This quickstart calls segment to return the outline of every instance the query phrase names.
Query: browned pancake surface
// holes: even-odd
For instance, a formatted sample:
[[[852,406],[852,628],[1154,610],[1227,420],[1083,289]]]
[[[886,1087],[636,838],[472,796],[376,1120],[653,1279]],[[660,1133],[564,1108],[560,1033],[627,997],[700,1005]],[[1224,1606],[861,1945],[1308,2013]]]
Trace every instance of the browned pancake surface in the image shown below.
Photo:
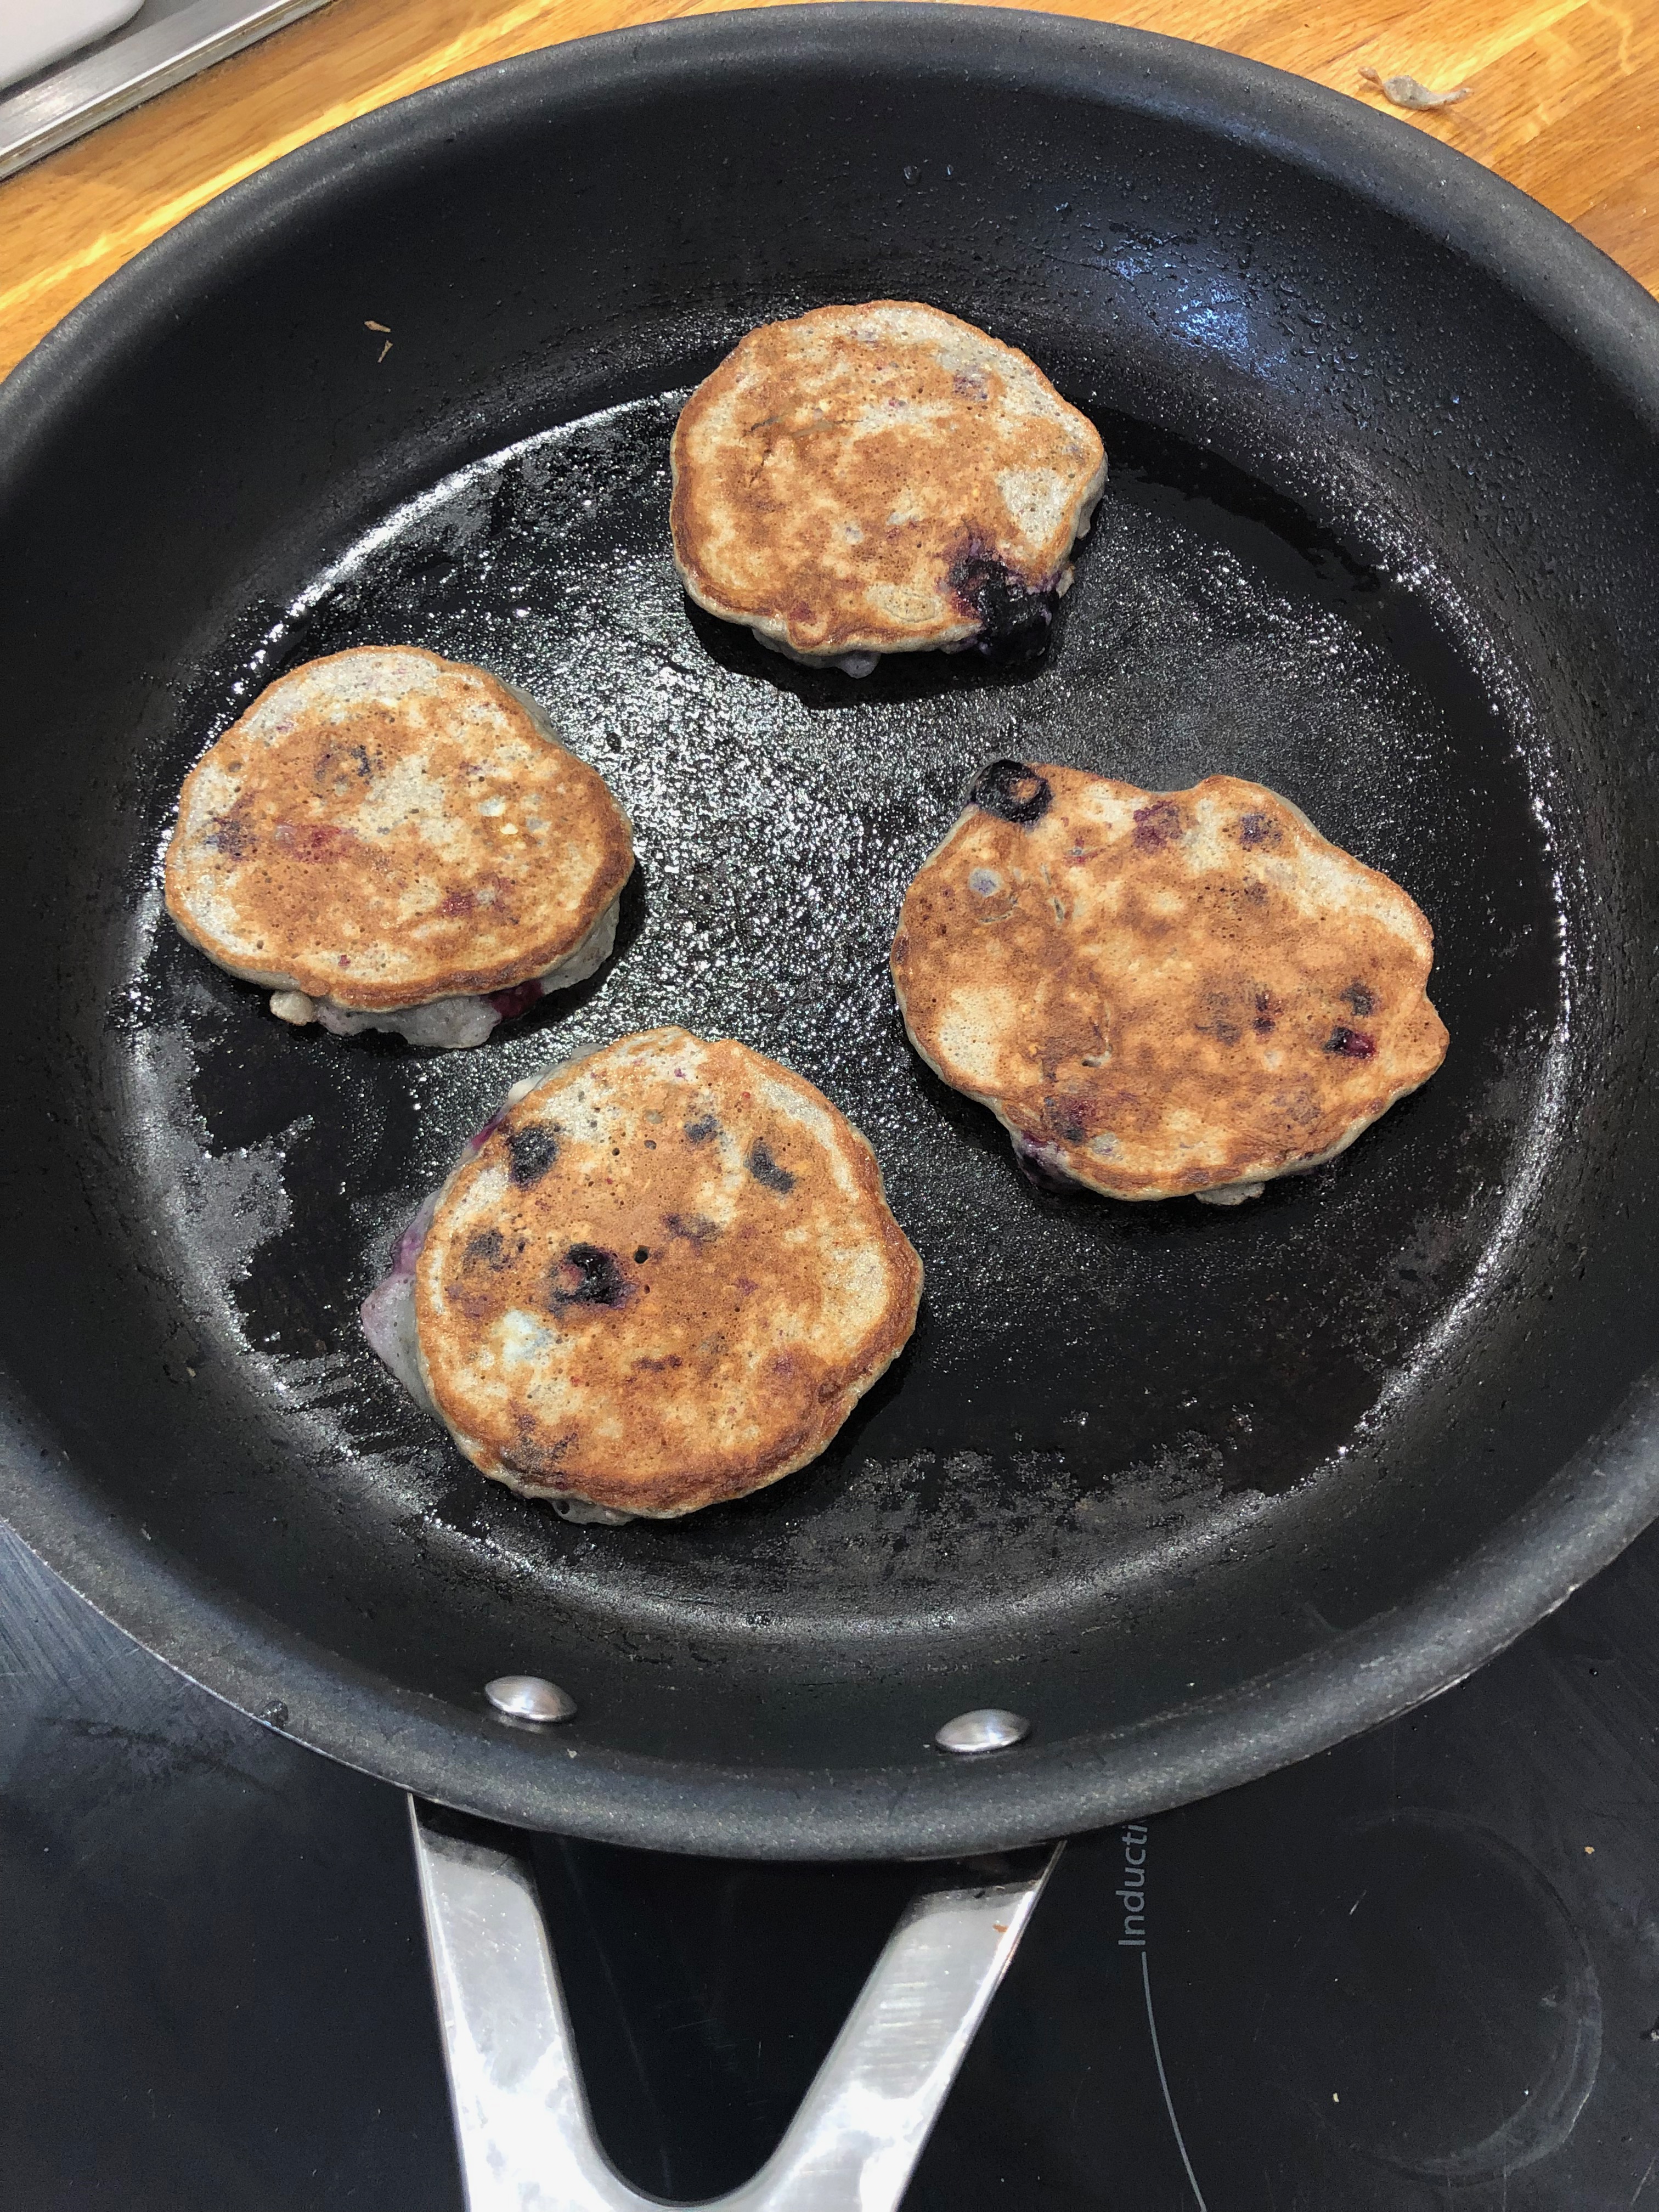
[[[359,648],[309,663],[273,683],[198,762],[185,781],[166,865],[166,903],[183,933],[222,966],[247,979],[362,1011],[402,1008],[447,996],[501,990],[542,974],[578,944],[627,880],[633,860],[629,823],[600,776],[549,736],[519,698],[486,672],[412,647]]]
[[[1261,785],[1216,775],[1184,792],[1157,793],[1065,767],[1002,763],[976,781],[979,795],[911,883],[892,951],[892,971],[908,1032],[943,1079],[984,1103],[1049,1164],[1096,1189],[1124,1199],[1162,1198],[1268,1178],[1328,1157],[1436,1071],[1448,1036],[1425,993],[1433,944],[1428,922],[1401,888],[1320,836],[1295,807]]]
[[[759,1488],[816,1457],[912,1334],[921,1291],[921,1265],[886,1206],[878,1166],[866,1141],[811,1085],[743,1045],[665,1029],[635,1036],[556,1071],[514,1105],[446,1187],[416,1266],[416,1316],[422,1370],[435,1406],[465,1452],[485,1473],[531,1496],[570,1497],[631,1512],[670,1516]]]
[[[752,331],[689,400],[674,432],[672,525],[676,560],[690,595],[705,607],[809,657],[939,647],[975,636],[986,618],[980,593],[996,568],[1030,593],[1054,590],[1105,478],[1100,436],[1024,356],[954,317],[913,302],[828,307]]]

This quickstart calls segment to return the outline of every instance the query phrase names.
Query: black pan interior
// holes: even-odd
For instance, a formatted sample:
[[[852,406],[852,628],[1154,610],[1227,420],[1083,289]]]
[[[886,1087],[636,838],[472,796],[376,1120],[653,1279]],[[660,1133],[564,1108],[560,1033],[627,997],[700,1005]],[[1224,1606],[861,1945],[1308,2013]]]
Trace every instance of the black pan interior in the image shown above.
[[[13,1034],[3,1109],[13,1229],[0,1313],[15,1420],[10,1511],[77,1584],[198,1678],[325,1748],[471,1808],[568,1830],[732,1851],[927,1850],[1006,1841],[1143,1809],[1265,1767],[1439,1686],[1565,1594],[1659,1503],[1644,1430],[1582,1460],[1653,1358],[1654,621],[1652,310],[1607,264],[1468,166],[1351,104],[1170,43],[1048,20],[869,7],[680,27],[489,70],[340,133],[198,217],[84,310],[4,395],[8,810],[0,841]],[[916,1341],[816,1466],[761,1497],[676,1524],[580,1530],[478,1479],[366,1353],[354,1316],[401,1224],[513,1080],[556,1057],[665,1021],[745,1038],[818,1082],[872,1138],[929,1281]],[[1042,1196],[1022,1179],[995,1125],[929,1076],[903,1040],[884,962],[902,890],[987,757],[1069,761],[1164,789],[1221,770],[1265,781],[1417,897],[1437,930],[1435,995],[1453,1036],[1444,1071],[1334,1164],[1236,1212]],[[155,866],[180,775],[264,681],[321,651],[400,639],[483,664],[535,692],[629,806],[642,862],[602,974],[469,1055],[292,1033],[175,938],[159,911]],[[1103,428],[1112,479],[1049,655],[1035,668],[918,657],[861,682],[792,667],[687,606],[666,552],[667,439],[679,398],[751,322],[830,299],[927,298],[1027,348]],[[486,1713],[483,1681],[521,1668],[564,1682],[581,1713],[556,1735],[507,1731]],[[982,1703],[1030,1715],[1029,1745],[967,1771],[927,1748],[942,1719]]]

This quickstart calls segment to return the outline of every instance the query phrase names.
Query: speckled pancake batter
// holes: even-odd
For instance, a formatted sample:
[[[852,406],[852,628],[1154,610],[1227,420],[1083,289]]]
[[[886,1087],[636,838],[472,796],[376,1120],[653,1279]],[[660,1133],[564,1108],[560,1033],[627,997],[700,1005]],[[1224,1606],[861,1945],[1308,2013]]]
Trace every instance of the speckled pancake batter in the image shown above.
[[[763,1487],[815,1458],[912,1334],[922,1267],[886,1205],[878,1164],[865,1139],[810,1083],[748,1048],[669,1028],[636,1035],[556,1070],[513,1102],[444,1188],[414,1264],[414,1315],[422,1381],[463,1451],[487,1474],[531,1497],[580,1500],[628,1513],[671,1517]]]
[[[829,307],[752,331],[688,401],[673,434],[672,531],[676,560],[687,590],[700,605],[797,659],[836,662],[865,674],[880,654],[975,643],[1040,651],[1058,599],[1072,581],[1068,556],[1100,496],[1107,470],[1100,436],[1025,356],[955,317],[914,302]]]
[[[1328,1160],[1440,1066],[1448,1036],[1425,992],[1433,950],[1430,924],[1401,888],[1320,836],[1297,808],[1261,785],[1212,775],[1186,792],[1155,793],[1069,768],[999,761],[976,778],[967,809],[909,885],[891,953],[893,976],[907,1028],[919,1052],[945,1080],[993,1109],[1026,1157],[1096,1191],[1132,1200],[1195,1194],[1224,1203],[1256,1194],[1266,1180]]]
[[[634,865],[629,823],[601,777],[556,740],[531,705],[484,672],[411,647],[361,647],[308,663],[274,682],[210,748],[186,777],[165,867],[167,906],[183,933],[233,975],[350,1013],[404,1009],[471,994],[503,994],[558,970],[597,933]],[[276,1006],[291,1020],[312,1016]]]

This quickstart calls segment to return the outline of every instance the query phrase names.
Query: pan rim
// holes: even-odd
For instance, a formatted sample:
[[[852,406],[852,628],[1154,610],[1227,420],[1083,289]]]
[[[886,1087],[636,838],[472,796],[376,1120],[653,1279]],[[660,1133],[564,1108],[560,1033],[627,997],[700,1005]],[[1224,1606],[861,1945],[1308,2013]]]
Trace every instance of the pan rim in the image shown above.
[[[1377,1723],[1452,1686],[1559,1604],[1659,1513],[1659,1369],[1519,1513],[1407,1603],[1220,1696],[1140,1723],[1133,1732],[1044,1746],[1039,1735],[1009,1761],[933,1761],[899,1770],[753,1774],[591,1753],[568,1760],[558,1739],[515,1739],[515,1759],[481,1702],[475,1718],[343,1662],[164,1556],[80,1483],[67,1450],[12,1401],[0,1413],[0,1510],[33,1550],[103,1615],[212,1694],[343,1763],[466,1811],[601,1840],[737,1857],[934,1856],[1023,1843],[1140,1815],[1245,1782]],[[1181,40],[1078,19],[914,0],[866,0],[674,21],[544,49],[412,94],[301,148],[211,201],[113,275],[47,337],[0,386],[0,501],[95,362],[98,374],[188,301],[210,270],[349,172],[439,150],[450,133],[732,70],[878,63],[911,85],[968,64],[1143,112],[1176,114],[1339,183],[1457,250],[1572,344],[1659,436],[1659,306],[1615,264],[1551,213],[1469,159],[1405,124],[1297,77]]]
[[[0,1516],[83,1601],[177,1673],[244,1714],[341,1763],[438,1803],[513,1826],[639,1848],[725,1858],[830,1861],[942,1858],[1031,1844],[1145,1817],[1255,1780],[1394,1718],[1458,1684],[1560,1606],[1659,1514],[1659,1373],[1634,1384],[1613,1420],[1497,1534],[1406,1604],[1246,1683],[1107,1736],[1044,1744],[1039,1731],[1011,1759],[957,1762],[920,1745],[917,1768],[750,1772],[579,1749],[580,1734],[520,1732],[512,1741],[533,1756],[504,1760],[507,1740],[481,1695],[468,1728],[434,1697],[392,1686],[296,1635],[151,1548],[139,1572],[107,1550],[111,1516],[66,1483],[50,1490],[18,1474],[26,1451],[46,1463],[65,1455],[21,1434],[15,1407],[2,1414],[8,1448],[0,1460]]]

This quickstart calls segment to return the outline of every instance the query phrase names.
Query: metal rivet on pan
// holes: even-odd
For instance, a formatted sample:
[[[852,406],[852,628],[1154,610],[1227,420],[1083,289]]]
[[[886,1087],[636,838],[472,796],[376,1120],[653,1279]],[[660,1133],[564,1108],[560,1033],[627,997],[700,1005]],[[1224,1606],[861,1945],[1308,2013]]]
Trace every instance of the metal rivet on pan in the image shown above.
[[[567,1692],[543,1678],[515,1674],[496,1678],[485,1685],[485,1696],[498,1711],[512,1719],[544,1724],[563,1721],[572,1717],[577,1710],[575,1701]]]
[[[997,1709],[979,1709],[959,1715],[946,1723],[936,1732],[933,1741],[939,1748],[960,1754],[975,1754],[1006,1749],[1020,1741],[1030,1733],[1030,1722],[1015,1712]]]

